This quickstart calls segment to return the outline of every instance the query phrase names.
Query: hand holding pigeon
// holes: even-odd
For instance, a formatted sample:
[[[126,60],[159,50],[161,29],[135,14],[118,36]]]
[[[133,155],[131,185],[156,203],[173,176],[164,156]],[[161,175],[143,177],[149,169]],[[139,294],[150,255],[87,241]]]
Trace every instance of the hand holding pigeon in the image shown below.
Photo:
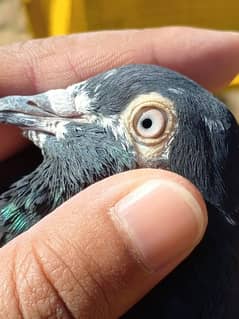
[[[1,255],[0,296],[0,308],[10,317],[15,318],[19,315],[32,317],[41,316],[57,316],[60,310],[62,317],[72,316],[85,318],[96,317],[114,318],[120,316],[154,286],[193,250],[201,238],[206,226],[205,206],[199,194],[191,184],[184,179],[166,171],[151,169],[127,172],[104,180],[86,189],[67,202],[28,231],[1,249]],[[238,69],[237,54],[233,57],[232,49],[239,48],[239,41],[237,36],[230,34],[178,28],[139,32],[103,33],[95,36],[95,41],[100,40],[101,46],[104,39],[107,44],[116,37],[121,37],[118,50],[107,47],[103,53],[98,51],[94,66],[86,69],[82,60],[80,69],[84,78],[114,65],[109,56],[114,56],[115,65],[131,62],[143,63],[156,62],[150,54],[152,46],[146,38],[150,35],[157,38],[159,50],[164,47],[162,55],[156,58],[158,63],[177,69],[191,76],[209,88],[220,86],[231,78]],[[94,54],[90,47],[92,38],[74,36],[64,39],[44,40],[46,48],[53,43],[60,50],[47,57],[45,67],[41,59],[41,68],[34,67],[34,86],[29,85],[29,75],[20,79],[19,74],[30,74],[24,63],[20,64],[15,63],[14,68],[2,70],[0,80],[3,95],[15,94],[32,94],[37,93],[34,87],[41,91],[57,87],[64,87],[69,84],[83,79],[74,77],[76,73],[61,61],[69,54],[64,51],[67,43],[73,48],[68,52],[73,52],[79,42],[90,43],[85,59]],[[172,52],[178,39],[169,41],[165,50],[165,35],[181,34],[187,43],[191,43],[191,49],[185,48],[177,57],[177,63]],[[212,81],[202,66],[212,66],[216,58],[220,60],[221,55],[231,62],[219,69],[215,68],[217,81]],[[205,39],[204,46],[200,47],[200,55],[190,55],[192,48],[198,43],[198,39]],[[27,51],[37,49],[40,58],[43,53],[36,42],[29,46]],[[4,159],[13,149],[5,145],[1,154]],[[129,46],[126,51],[121,45],[124,39]],[[166,290],[164,298],[168,298],[168,306],[172,303]],[[224,38],[219,47],[215,47],[219,38]],[[62,73],[62,77],[53,76],[56,70]],[[116,59],[120,50],[124,60]],[[71,59],[71,63],[77,68],[77,60]],[[23,49],[20,59],[27,59]],[[145,55],[141,55],[139,48],[144,49]],[[134,39],[131,44],[127,41],[130,37]],[[11,280],[14,271],[15,285]],[[54,65],[50,69],[50,61],[54,61]],[[179,305],[176,299],[175,312]],[[182,67],[187,63],[192,67]],[[3,289],[7,285],[8,293]],[[220,212],[225,213],[224,206]]]

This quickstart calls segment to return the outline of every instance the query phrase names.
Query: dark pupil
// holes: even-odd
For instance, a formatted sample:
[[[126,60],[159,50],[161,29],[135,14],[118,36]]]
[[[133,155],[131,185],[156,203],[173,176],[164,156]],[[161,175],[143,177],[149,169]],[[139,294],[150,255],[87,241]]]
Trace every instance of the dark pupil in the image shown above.
[[[146,129],[150,128],[152,125],[152,120],[149,118],[147,118],[143,120],[142,123],[143,128]]]

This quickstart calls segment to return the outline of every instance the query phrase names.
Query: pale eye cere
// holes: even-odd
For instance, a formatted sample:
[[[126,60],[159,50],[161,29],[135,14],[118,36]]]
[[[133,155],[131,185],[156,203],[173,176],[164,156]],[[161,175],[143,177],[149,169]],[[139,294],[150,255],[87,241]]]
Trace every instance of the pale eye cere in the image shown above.
[[[142,109],[140,112],[136,117],[134,126],[137,133],[141,136],[145,138],[158,138],[164,131],[167,123],[166,114],[163,110],[153,108],[151,109],[145,109],[142,113]]]

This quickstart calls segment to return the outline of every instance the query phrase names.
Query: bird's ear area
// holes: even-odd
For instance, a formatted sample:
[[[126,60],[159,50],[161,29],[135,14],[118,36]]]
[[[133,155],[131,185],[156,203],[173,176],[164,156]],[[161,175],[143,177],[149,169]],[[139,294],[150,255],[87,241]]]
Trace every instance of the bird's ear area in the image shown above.
[[[211,163],[211,169],[213,174],[212,179],[212,187],[208,191],[209,197],[205,199],[220,210],[228,221],[233,224],[239,224],[239,148],[239,128],[235,119],[225,106],[221,119],[216,119],[212,118],[212,120],[204,119],[205,133],[207,135],[209,143],[204,146],[208,147],[204,150],[210,155],[209,160]]]
[[[225,188],[225,196],[223,205],[223,209],[226,216],[230,222],[235,224],[239,224],[239,128],[235,120],[232,124],[227,136],[226,143],[228,154],[224,170],[223,176]]]
[[[202,114],[198,114],[197,121],[193,121],[189,118],[180,122],[178,126],[178,131],[172,144],[169,161],[169,169],[187,178],[200,190],[205,200],[222,212],[229,221],[235,224],[239,223],[239,210],[238,212],[239,194],[239,168],[238,127],[235,120],[230,113],[226,111],[225,113],[226,119],[218,120],[213,118],[210,120]]]

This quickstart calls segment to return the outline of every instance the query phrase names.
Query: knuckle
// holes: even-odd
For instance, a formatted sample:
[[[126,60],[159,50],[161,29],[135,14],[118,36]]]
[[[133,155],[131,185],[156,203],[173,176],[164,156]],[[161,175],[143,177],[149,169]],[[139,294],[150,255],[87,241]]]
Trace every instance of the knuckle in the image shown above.
[[[1,249],[0,265],[1,269],[0,278],[0,308],[1,318],[23,318],[23,314],[21,308],[17,289],[16,289],[15,266],[15,260],[16,254],[14,249],[9,251],[8,250],[8,255],[2,255],[3,249]]]
[[[14,301],[15,311],[18,315],[13,318],[23,318],[27,317],[34,318],[47,318],[51,317],[56,318],[61,314],[65,318],[72,318],[72,315],[54,286],[49,280],[47,275],[41,262],[38,258],[36,253],[29,242],[20,241],[21,245],[16,245],[16,249],[14,249],[14,253],[11,257],[11,261],[9,281],[11,286],[11,296]]]
[[[58,239],[58,247],[56,247],[56,239],[52,240],[40,239],[39,240],[33,239],[29,236],[25,236],[18,240],[10,255],[8,246],[8,257],[7,266],[0,276],[0,308],[2,313],[6,313],[5,318],[23,318],[27,317],[34,318],[56,318],[60,317],[67,318],[110,318],[114,317],[113,312],[111,278],[109,278],[98,261],[94,257],[87,253],[87,247],[74,246],[70,243],[66,243],[66,239]],[[8,309],[11,303],[11,310]],[[63,250],[58,250],[60,246]]]
[[[45,239],[39,243],[39,242],[33,244],[34,257],[37,261],[40,268],[51,288],[56,294],[60,304],[64,306],[72,317],[77,317],[80,315],[81,317],[94,318],[98,317],[103,318],[111,318],[111,310],[109,300],[107,296],[104,277],[101,276],[99,268],[94,260],[87,254],[85,250],[80,248],[79,245],[75,246],[65,238],[61,239],[58,233],[57,239],[51,240]]]

